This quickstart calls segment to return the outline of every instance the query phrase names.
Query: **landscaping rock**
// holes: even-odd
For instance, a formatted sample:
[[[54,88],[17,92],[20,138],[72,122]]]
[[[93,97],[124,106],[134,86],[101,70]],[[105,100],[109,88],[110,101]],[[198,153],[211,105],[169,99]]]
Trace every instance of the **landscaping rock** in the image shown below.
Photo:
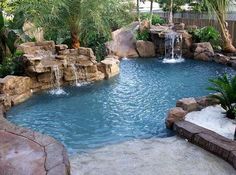
[[[229,64],[230,58],[230,57],[224,55],[219,53],[216,53],[214,56],[213,60],[218,63],[226,65]]]
[[[180,35],[181,33],[182,39],[182,54],[184,57],[191,58],[193,57],[193,53],[191,51],[192,46],[193,42],[192,39],[192,35],[191,35],[185,30],[180,30],[182,31],[177,31]]]
[[[17,95],[11,97],[11,102],[13,106],[14,106],[23,102],[30,98],[32,96],[32,92],[31,91],[27,91],[27,92]]]
[[[193,98],[184,98],[179,100],[178,100],[176,104],[177,107],[180,107],[184,110],[189,112],[198,110],[199,107],[197,101]]]
[[[230,60],[229,63],[232,68],[236,69],[236,60]]]
[[[112,32],[112,41],[106,43],[106,47],[108,50],[108,54],[113,54],[122,58],[123,57],[127,57],[131,58],[135,57],[139,57],[139,56],[136,50],[136,44],[135,46],[136,40],[136,39],[133,33],[134,31],[138,29],[139,22],[135,22],[130,25],[130,26],[116,30],[117,31]]]
[[[24,54],[24,61],[26,73],[30,78],[33,82],[31,88],[33,92],[40,90],[49,88],[53,87],[56,81],[55,72],[56,68],[59,69],[60,76],[59,79],[61,85],[70,83],[76,80],[89,81],[89,82],[101,80],[105,78],[105,72],[107,78],[115,75],[119,73],[119,68],[115,67],[120,65],[115,61],[104,61],[105,65],[104,63],[98,64],[96,58],[92,49],[90,48],[81,47],[77,49],[68,49],[67,45],[62,44],[60,45],[56,45],[52,42],[43,42],[39,43],[24,43],[18,47],[27,53]],[[105,63],[109,65],[106,71],[104,70],[103,72],[98,70],[98,66],[102,65],[106,68]],[[56,49],[56,55],[52,52]],[[117,60],[117,56],[111,58],[113,58]],[[29,50],[33,48],[33,51]]]
[[[207,96],[202,97],[196,98],[195,99],[198,104],[198,110],[200,110],[206,107],[219,104],[219,101],[215,99],[211,98]]]
[[[199,60],[207,61],[211,61],[211,59],[212,61],[214,54],[215,56],[214,51],[210,43],[209,42],[206,42],[202,43],[197,43],[193,44],[194,59]]]
[[[168,112],[168,116],[166,120],[166,127],[170,129],[172,129],[175,122],[179,121],[184,120],[185,116],[186,116],[187,112],[183,110],[183,109],[179,107],[177,107],[170,109],[170,111]]]
[[[178,30],[184,30],[185,28],[185,24],[183,23],[175,23],[173,29],[177,31]]]
[[[142,32],[150,29],[150,21],[148,20],[145,20],[141,21],[139,28],[140,31]]]
[[[68,49],[68,46],[65,44],[58,44],[60,45],[55,45],[56,52],[59,53],[61,51]]]
[[[136,47],[140,57],[154,57],[155,55],[155,47],[153,43],[149,41],[146,41],[140,40],[136,42]]]
[[[197,27],[199,26],[193,25],[189,25],[185,27],[187,31],[193,31],[199,28]]]
[[[13,76],[9,75],[2,79],[0,79],[0,93],[3,94],[11,96],[18,95],[19,95],[26,92],[30,91],[31,83],[31,79],[29,77]]]
[[[108,58],[104,59],[102,62],[101,60],[101,64],[103,68],[100,68],[101,72],[103,72],[105,74],[105,78],[110,78],[118,74],[119,74],[119,62],[120,64],[119,60],[112,58]]]

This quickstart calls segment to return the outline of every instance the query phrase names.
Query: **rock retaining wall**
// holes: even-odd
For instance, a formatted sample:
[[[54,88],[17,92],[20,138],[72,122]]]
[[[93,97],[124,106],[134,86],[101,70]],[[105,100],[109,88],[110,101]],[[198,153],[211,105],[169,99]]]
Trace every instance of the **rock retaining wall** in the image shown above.
[[[110,56],[104,59],[101,63],[97,63],[96,58],[91,48],[68,49],[67,45],[55,45],[53,41],[35,42],[21,44],[18,49],[24,53],[24,58],[25,76],[7,76],[4,78],[0,79],[0,162],[0,175],[12,174],[23,175],[70,175],[70,165],[66,150],[63,145],[51,137],[23,128],[17,126],[7,121],[4,117],[4,113],[13,106],[27,100],[34,92],[55,87],[59,81],[60,85],[75,83],[76,77],[78,81],[97,81],[112,77],[119,74],[119,60],[114,57]]]
[[[25,76],[7,76],[4,78],[0,79],[0,102],[7,110],[12,106],[22,102],[29,98],[33,93],[38,91],[56,87],[58,82],[62,85],[75,83],[76,77],[78,81],[86,81],[88,82],[102,80],[106,78],[110,78],[118,74],[119,74],[119,60],[115,57],[110,56],[104,59],[101,63],[97,63],[96,58],[91,48],[68,49],[67,45],[55,45],[53,41],[44,41],[46,42],[35,43],[31,42],[29,43],[25,43],[19,46],[18,50],[24,52],[24,59],[23,61],[25,69]],[[58,68],[58,77],[56,77],[54,70]]]
[[[215,105],[219,102],[211,100],[209,97],[201,97],[199,98],[188,98],[180,99],[176,104],[175,108],[170,109],[168,116],[166,120],[166,124],[167,128],[172,129],[180,136],[186,139],[190,142],[201,147],[206,150],[220,157],[225,160],[229,163],[236,169],[236,141],[231,140],[205,128],[184,120],[187,114],[192,111],[198,111],[208,106]]]

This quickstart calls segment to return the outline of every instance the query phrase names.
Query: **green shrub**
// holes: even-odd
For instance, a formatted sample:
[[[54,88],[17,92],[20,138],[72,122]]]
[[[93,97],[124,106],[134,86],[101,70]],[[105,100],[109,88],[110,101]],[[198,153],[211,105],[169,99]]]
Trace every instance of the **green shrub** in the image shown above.
[[[236,117],[235,108],[236,110],[236,76],[234,76],[230,79],[227,75],[224,75],[224,76],[216,78],[217,79],[212,79],[208,80],[212,83],[213,86],[207,89],[215,92],[219,94],[210,95],[212,96],[210,97],[219,101],[222,107],[222,108],[226,110],[226,117],[230,118],[231,119],[235,119]]]
[[[222,44],[220,37],[221,39],[221,36],[219,32],[220,31],[217,31],[214,27],[210,26],[206,27],[204,27],[200,29],[190,30],[189,33],[192,34],[194,42],[210,42],[214,49],[219,50],[221,49],[221,42]]]
[[[153,14],[152,17],[152,25],[155,25],[160,24],[161,25],[166,23],[165,19],[161,18],[159,15],[155,14]],[[145,14],[141,14],[140,19],[143,20],[150,20],[151,16],[149,13],[143,13]]]
[[[160,24],[161,25],[166,23],[165,19],[161,18],[159,15],[153,14],[152,19],[152,24],[155,25]]]
[[[2,78],[8,75],[23,75],[24,73],[24,63],[23,59],[24,59],[21,52],[17,51],[16,52],[12,57],[6,57],[3,61],[1,65],[0,63],[0,77]]]
[[[150,35],[148,29],[147,29],[143,31],[137,31],[136,36],[136,40],[141,40],[148,41],[150,39]]]

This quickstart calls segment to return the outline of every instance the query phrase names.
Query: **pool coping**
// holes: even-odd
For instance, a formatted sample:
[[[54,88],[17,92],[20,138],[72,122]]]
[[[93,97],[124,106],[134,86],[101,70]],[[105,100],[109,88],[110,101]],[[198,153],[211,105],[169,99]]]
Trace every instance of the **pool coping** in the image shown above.
[[[5,109],[2,105],[0,108],[0,132],[7,134],[5,135],[10,134],[15,136],[13,137],[21,138],[25,139],[28,142],[30,142],[36,146],[41,148],[44,159],[44,171],[46,175],[70,175],[70,164],[68,156],[67,151],[63,145],[52,137],[39,133],[26,128],[20,127],[9,122],[5,117],[6,117],[5,113]],[[10,171],[12,171],[11,169],[15,168],[10,166]],[[1,152],[0,151],[0,155],[5,153],[3,152],[5,151]],[[7,161],[5,160],[1,160],[0,158],[0,162],[3,161]],[[8,144],[12,144],[10,143],[6,143],[6,145]],[[36,175],[39,172],[35,172]],[[35,162],[36,160],[38,158],[35,158]]]
[[[236,169],[236,141],[232,140],[220,135],[215,132],[185,120],[185,116],[189,113],[195,111],[199,111],[204,108],[210,106],[219,104],[215,101],[213,101],[207,96],[202,97],[194,98],[185,98],[181,99],[176,102],[176,107],[169,110],[168,115],[166,119],[166,124],[167,128],[174,130],[176,134],[189,142],[202,148],[205,150],[210,152],[217,156],[226,161],[230,164]]]

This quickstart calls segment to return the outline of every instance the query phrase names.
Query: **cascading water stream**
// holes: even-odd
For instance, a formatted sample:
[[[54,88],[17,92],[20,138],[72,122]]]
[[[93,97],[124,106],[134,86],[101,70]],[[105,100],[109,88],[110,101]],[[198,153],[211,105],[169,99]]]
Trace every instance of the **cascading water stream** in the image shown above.
[[[78,75],[77,70],[75,66],[76,65],[72,63],[71,65],[73,73],[75,77],[75,84],[76,86],[80,86],[81,85],[78,81]]]
[[[179,63],[184,61],[184,59],[182,57],[182,35],[179,34],[173,31],[169,31],[171,32],[166,33],[165,38],[165,57],[163,61],[163,63]]]
[[[49,92],[54,95],[54,94],[57,95],[65,94],[65,92],[61,87],[60,79],[61,77],[61,73],[58,65],[53,65],[52,70],[52,76],[51,80],[52,78],[52,82],[56,87],[52,90]]]

